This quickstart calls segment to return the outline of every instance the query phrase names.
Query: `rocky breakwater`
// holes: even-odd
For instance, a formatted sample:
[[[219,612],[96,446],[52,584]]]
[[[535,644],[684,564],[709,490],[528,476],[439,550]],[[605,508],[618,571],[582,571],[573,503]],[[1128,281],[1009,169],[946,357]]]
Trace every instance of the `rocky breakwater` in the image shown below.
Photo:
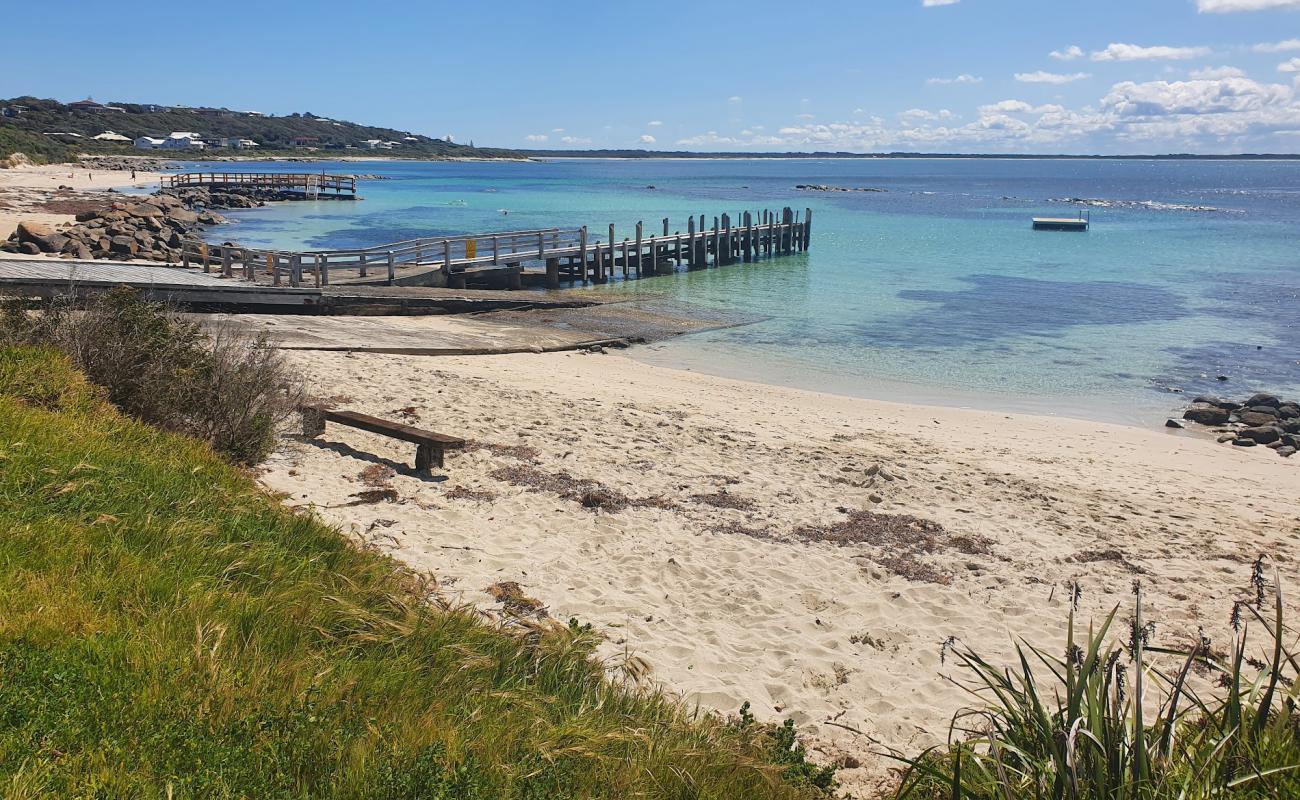
[[[841,193],[863,192],[868,193],[885,193],[889,191],[885,188],[873,187],[848,187],[818,184],[800,184],[795,186],[795,190],[814,192]]]
[[[1261,446],[1272,449],[1283,457],[1293,456],[1300,448],[1300,402],[1284,400],[1273,394],[1259,393],[1238,402],[1207,396],[1197,397],[1183,415],[1183,419],[1208,427],[1218,434],[1218,441],[1241,447]]]
[[[46,254],[66,258],[126,260],[142,259],[172,263],[180,261],[182,243],[188,238],[195,238],[207,226],[225,223],[226,219],[203,205],[194,205],[170,191],[160,192],[136,202],[112,201],[105,209],[78,212],[75,223],[56,226],[34,222],[22,222],[0,249],[4,251],[34,255]]]

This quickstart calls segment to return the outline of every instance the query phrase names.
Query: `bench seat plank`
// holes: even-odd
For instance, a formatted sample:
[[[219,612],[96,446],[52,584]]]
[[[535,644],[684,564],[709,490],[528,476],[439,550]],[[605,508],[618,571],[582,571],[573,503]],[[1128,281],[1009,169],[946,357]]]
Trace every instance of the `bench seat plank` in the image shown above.
[[[408,425],[352,411],[327,409],[319,405],[308,404],[301,407],[303,418],[303,433],[310,438],[324,433],[324,425],[328,421],[418,444],[415,462],[416,470],[426,470],[435,465],[439,467],[444,466],[444,450],[463,448],[466,443],[464,439],[421,429]]]

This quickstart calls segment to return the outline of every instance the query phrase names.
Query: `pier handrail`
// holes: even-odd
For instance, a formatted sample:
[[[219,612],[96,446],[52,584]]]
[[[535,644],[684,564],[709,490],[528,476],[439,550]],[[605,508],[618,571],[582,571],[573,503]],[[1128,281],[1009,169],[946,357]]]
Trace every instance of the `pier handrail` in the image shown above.
[[[164,175],[160,182],[162,188],[179,188],[189,186],[249,186],[259,188],[289,188],[306,190],[316,188],[339,192],[356,193],[356,179],[354,175],[310,173],[232,172],[199,171]]]

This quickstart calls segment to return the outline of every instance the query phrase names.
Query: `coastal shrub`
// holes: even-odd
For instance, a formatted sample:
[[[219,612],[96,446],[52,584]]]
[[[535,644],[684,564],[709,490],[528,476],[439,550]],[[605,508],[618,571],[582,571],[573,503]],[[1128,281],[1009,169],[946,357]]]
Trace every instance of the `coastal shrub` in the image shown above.
[[[1119,608],[1113,609],[1098,628],[1077,639],[1074,610],[1069,613],[1064,651],[1059,656],[1024,644],[1017,647],[1016,666],[1008,670],[994,666],[969,649],[946,642],[945,655],[956,659],[983,704],[955,716],[949,745],[912,758],[895,798],[1129,800],[1220,798],[1275,798],[1300,796],[1300,719],[1296,706],[1300,665],[1287,643],[1296,636],[1284,622],[1282,590],[1277,582],[1267,592],[1262,559],[1253,567],[1252,598],[1233,604],[1234,641],[1227,652],[1218,652],[1204,636],[1180,649],[1151,645],[1153,626],[1144,620],[1140,586],[1135,584],[1134,614],[1119,641],[1109,635]]]
[[[219,452],[238,463],[254,464],[272,449],[276,426],[294,411],[301,397],[302,382],[277,350],[267,346],[265,341],[219,325],[209,333],[162,304],[145,301],[133,290],[123,287],[78,305],[68,301],[55,301],[36,313],[10,303],[0,314],[0,342],[51,346],[69,355],[78,369],[107,391],[109,400],[126,413],[165,430],[189,434],[209,443]]]
[[[282,506],[199,440],[154,429],[115,411],[61,352],[0,345],[0,784],[7,798],[301,798],[494,800],[591,798],[800,800],[825,796],[809,782],[783,778],[789,765],[772,760],[769,739],[686,709],[679,701],[611,679],[604,664],[592,657],[598,640],[588,626],[534,618],[489,625],[481,615],[440,600],[433,581],[352,544],[339,532]]]

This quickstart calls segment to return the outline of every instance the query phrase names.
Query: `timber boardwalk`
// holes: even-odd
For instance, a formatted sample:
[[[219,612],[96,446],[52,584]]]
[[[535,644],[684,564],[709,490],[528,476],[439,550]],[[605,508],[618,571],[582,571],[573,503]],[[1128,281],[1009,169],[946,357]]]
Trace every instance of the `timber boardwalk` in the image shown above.
[[[321,173],[214,172],[187,172],[162,176],[161,189],[176,189],[190,187],[198,187],[214,189],[231,188],[250,188],[281,192],[301,193],[306,199],[356,199],[356,178],[352,175],[333,175]]]
[[[604,283],[618,276],[639,278],[670,274],[682,266],[694,270],[793,254],[810,249],[812,209],[799,213],[786,206],[779,214],[772,211],[742,212],[734,222],[729,213],[714,217],[709,228],[704,215],[689,217],[684,230],[674,230],[666,217],[660,229],[648,234],[643,223],[637,222],[633,235],[619,239],[614,225],[609,224],[606,238],[591,235],[587,226],[421,238],[360,249],[291,252],[189,242],[183,249],[184,264],[220,271],[221,276],[299,287],[306,278],[316,286],[330,286],[331,282],[400,284],[465,288],[471,285],[517,289],[527,284],[559,289],[562,283]]]

